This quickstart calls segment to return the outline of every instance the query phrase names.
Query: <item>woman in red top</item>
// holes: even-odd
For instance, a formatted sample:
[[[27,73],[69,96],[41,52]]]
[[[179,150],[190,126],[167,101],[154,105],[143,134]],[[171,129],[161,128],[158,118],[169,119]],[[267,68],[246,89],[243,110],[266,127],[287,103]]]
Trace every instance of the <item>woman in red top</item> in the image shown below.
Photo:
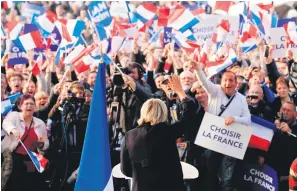
[[[36,170],[34,165],[28,155],[24,147],[20,144],[19,140],[21,140],[27,149],[36,153],[43,154],[44,150],[46,150],[48,146],[48,141],[47,136],[46,127],[43,121],[32,116],[36,109],[35,99],[31,95],[25,94],[21,98],[18,106],[21,112],[10,112],[4,120],[3,123],[3,128],[7,134],[2,142],[2,151],[9,150],[13,152],[13,165],[12,172],[8,181],[6,191],[30,190],[45,190],[43,186],[45,182],[42,178],[42,174],[41,174]]]

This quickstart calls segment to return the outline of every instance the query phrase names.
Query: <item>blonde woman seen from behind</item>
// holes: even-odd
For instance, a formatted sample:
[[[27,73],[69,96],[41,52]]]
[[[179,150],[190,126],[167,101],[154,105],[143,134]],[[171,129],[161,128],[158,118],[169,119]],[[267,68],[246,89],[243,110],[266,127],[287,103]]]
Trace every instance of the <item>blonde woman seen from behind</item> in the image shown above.
[[[177,191],[184,191],[183,175],[178,152],[176,145],[176,139],[180,137],[185,131],[187,127],[187,123],[194,112],[192,110],[193,102],[189,100],[184,92],[177,76],[173,76],[168,80],[173,91],[177,93],[182,103],[182,115],[179,121],[172,125],[167,125],[168,110],[164,102],[159,99],[148,99],[143,105],[141,109],[141,115],[138,121],[139,126],[138,127],[127,132],[125,136],[125,140],[122,145],[121,156],[121,171],[127,176],[133,179],[132,191],[162,191],[166,190]]]

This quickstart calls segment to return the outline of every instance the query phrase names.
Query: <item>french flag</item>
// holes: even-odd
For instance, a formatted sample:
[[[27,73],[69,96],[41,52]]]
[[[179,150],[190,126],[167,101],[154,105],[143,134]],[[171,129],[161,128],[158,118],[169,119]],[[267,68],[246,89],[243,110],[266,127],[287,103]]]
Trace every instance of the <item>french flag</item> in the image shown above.
[[[241,32],[241,36],[240,40],[241,42],[241,46],[240,44],[243,53],[246,53],[255,49],[257,46],[259,42],[256,38],[257,38],[257,29],[252,25],[248,23],[245,23]]]
[[[191,11],[187,9],[180,5],[176,7],[176,8],[171,14],[169,17],[168,22],[168,26],[174,28],[172,29],[179,30],[180,32],[184,32],[193,26],[199,23],[199,21]]]
[[[229,7],[229,11],[228,15],[232,16],[236,16],[241,15],[245,18],[246,21],[247,19],[247,18],[249,15],[248,7],[247,7],[245,2],[242,2],[234,4]]]
[[[137,22],[138,31],[141,32],[146,32],[149,27],[151,27],[154,21],[154,18],[151,19],[147,22],[145,24],[143,23],[139,20]]]
[[[195,16],[205,16],[206,14],[205,10],[202,6],[196,9],[191,11]]]
[[[261,7],[259,7],[255,4],[250,4],[249,7],[249,17],[250,19],[257,28],[262,35],[265,35],[265,31],[264,27],[262,23],[262,12],[260,8]]]
[[[261,9],[267,12],[270,12],[271,8],[273,8],[273,2],[271,1],[269,2],[261,3],[257,4]]]
[[[76,46],[69,54],[66,58],[65,56],[64,64],[69,65],[74,63],[74,59],[75,61],[79,54],[80,55],[85,49],[85,47],[84,46],[80,44],[81,45]]]
[[[103,41],[103,50],[105,50],[104,52],[108,53],[112,52],[113,53],[118,51],[121,47],[125,41],[125,38],[119,36],[115,36],[111,38],[110,38],[107,40]]]
[[[251,117],[252,125],[251,124],[252,130],[252,135],[250,139],[249,146],[250,148],[254,148],[266,151],[268,151],[270,144],[274,134],[274,132],[276,128],[275,124],[274,124],[256,116],[252,115]]]
[[[229,11],[230,6],[235,2],[229,1],[217,1],[215,5],[215,8],[214,13],[220,15],[227,15]]]
[[[157,12],[157,8],[154,4],[150,2],[145,2],[147,3],[144,3],[138,6],[136,10],[135,14],[139,20],[141,20],[142,23],[146,23],[147,22],[153,18],[154,18]]]
[[[99,61],[95,59],[91,56],[89,55],[84,56],[76,65],[75,63],[75,69],[78,73],[82,73],[89,70],[90,69],[90,65],[94,64],[99,62]]]
[[[136,10],[136,14],[138,18],[139,19],[144,23],[145,23],[151,19],[155,17],[156,14],[158,9],[153,3],[149,2],[145,3],[141,4],[143,5],[138,6]]]
[[[206,65],[207,69],[208,77],[209,78],[218,73],[222,71],[236,62],[237,62],[237,57],[235,51],[231,48],[230,47],[229,52],[227,59],[226,59],[222,61],[217,61],[209,63]]]
[[[31,50],[35,48],[44,48],[45,45],[44,45],[41,34],[36,25],[28,24],[26,24],[25,27],[25,34],[20,36],[16,39],[13,42],[21,49],[26,51]]]
[[[85,26],[85,22],[73,19],[67,20],[63,19],[59,19],[59,20],[55,22],[55,24],[63,38],[64,39],[68,42],[74,41],[75,37],[79,37]]]
[[[217,50],[222,46],[225,40],[227,35],[230,31],[230,24],[228,20],[223,19],[219,25],[218,24],[217,29],[216,44]]]
[[[50,11],[47,11],[47,12],[37,18],[37,23],[36,23],[39,27],[44,35],[48,35],[53,32],[53,31],[55,27],[55,22],[57,19],[57,15]]]
[[[32,161],[35,167],[39,173],[42,173],[45,169],[48,163],[48,160],[47,159],[43,157],[43,155],[36,153],[31,151],[26,148],[22,141],[20,141],[20,142],[28,154],[28,155]]]
[[[155,32],[151,38],[150,37],[149,44],[153,43],[157,43],[158,45],[157,41],[158,43],[158,40],[160,45],[160,37],[162,30],[162,28],[161,28],[156,32]]]
[[[286,32],[287,36],[289,42],[287,43],[292,44],[293,44],[297,45],[297,27],[295,22],[289,21],[291,22],[287,22],[289,23],[283,25],[284,28]]]
[[[179,47],[187,52],[191,52],[191,53],[195,51],[196,48],[200,49],[200,46],[194,41],[188,40],[184,37],[178,34],[174,34],[173,33],[172,38],[174,41],[178,46]]]
[[[168,23],[168,19],[170,14],[170,8],[168,7],[163,7],[159,9],[158,25],[159,26],[161,26],[166,27]]]
[[[24,26],[24,24],[20,23],[15,20],[11,20],[13,21],[8,22],[5,27],[7,28],[8,33],[8,37],[12,40],[14,40],[18,38]]]
[[[206,63],[208,60],[208,45],[206,41],[205,41],[202,47],[200,54],[200,62],[204,64],[205,66],[206,64]]]

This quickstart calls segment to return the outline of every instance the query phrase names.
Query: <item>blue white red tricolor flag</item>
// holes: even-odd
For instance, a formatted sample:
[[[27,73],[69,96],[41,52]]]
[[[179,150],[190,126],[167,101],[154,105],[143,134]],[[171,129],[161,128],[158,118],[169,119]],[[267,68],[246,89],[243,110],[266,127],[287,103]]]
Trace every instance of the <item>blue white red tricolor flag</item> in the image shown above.
[[[47,165],[48,161],[47,159],[43,157],[43,155],[33,152],[27,149],[25,145],[24,145],[22,141],[20,141],[20,142],[28,154],[28,155],[32,161],[38,172],[41,173],[44,171]]]
[[[251,117],[252,125],[251,124],[252,130],[252,135],[250,139],[249,146],[250,148],[254,148],[266,151],[268,151],[268,150],[274,134],[274,130],[276,129],[276,125],[263,119],[252,115]]]

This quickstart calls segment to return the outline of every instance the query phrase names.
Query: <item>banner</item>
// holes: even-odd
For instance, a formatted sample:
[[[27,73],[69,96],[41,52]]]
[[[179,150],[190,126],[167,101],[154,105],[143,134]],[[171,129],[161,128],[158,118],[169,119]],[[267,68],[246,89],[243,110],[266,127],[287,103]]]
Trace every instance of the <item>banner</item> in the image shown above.
[[[224,19],[229,21],[230,25],[230,34],[228,34],[226,38],[226,42],[230,43],[234,43],[235,41],[239,26],[239,17],[232,16],[212,15],[204,15],[199,20],[200,22],[192,27],[194,36],[199,43],[199,44],[203,44],[203,43],[205,39],[207,40],[211,39],[213,34],[217,32],[217,27],[221,22]]]
[[[28,23],[31,23],[33,15],[34,15],[34,17],[38,16],[43,14],[45,10],[44,9],[43,7],[35,4],[25,3],[24,2],[21,6],[21,11],[22,9],[21,13],[23,17],[24,15],[27,19]]]
[[[103,1],[97,2],[99,1],[94,1],[90,3],[89,7],[90,13],[93,18],[93,22],[97,22],[104,26],[108,26],[111,22],[112,18],[110,15],[109,10],[106,4],[107,3]]]
[[[244,191],[278,191],[278,179],[277,174],[273,169],[266,165],[260,166],[262,165],[256,164],[245,164],[244,167],[244,174],[243,181],[241,190]]]
[[[21,51],[13,42],[10,42],[10,48],[8,54],[8,66],[11,66],[19,64],[27,64],[28,62],[27,58],[26,57],[26,52]]]
[[[272,28],[271,31],[271,41],[275,46],[273,51],[272,52],[272,58],[281,58],[285,57],[287,48],[286,43],[286,33],[284,28],[282,27],[278,28]],[[293,52],[296,52],[297,50],[297,45],[290,44],[289,47],[290,48],[291,48]]]
[[[205,114],[198,133],[196,137],[195,144],[214,151],[239,159],[243,160],[252,132],[251,127],[245,126],[237,123],[233,123],[229,126],[225,126],[225,119],[206,112]]]

